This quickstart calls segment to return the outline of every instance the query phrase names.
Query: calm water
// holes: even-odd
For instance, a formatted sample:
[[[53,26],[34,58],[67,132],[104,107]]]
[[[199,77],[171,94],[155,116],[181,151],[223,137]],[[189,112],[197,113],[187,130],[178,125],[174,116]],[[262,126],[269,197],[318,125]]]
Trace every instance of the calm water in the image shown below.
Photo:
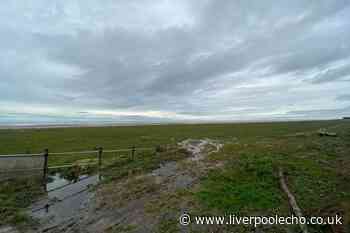
[[[78,215],[81,210],[88,204],[89,200],[94,194],[91,190],[90,187],[97,184],[99,181],[99,176],[97,175],[89,176],[85,175],[79,177],[79,181],[75,183],[66,179],[62,178],[60,174],[56,172],[56,174],[49,177],[51,182],[47,184],[47,189],[48,191],[46,195],[32,205],[29,211],[30,215],[35,219],[39,220],[42,226],[48,227],[56,225],[60,223],[68,220]]]

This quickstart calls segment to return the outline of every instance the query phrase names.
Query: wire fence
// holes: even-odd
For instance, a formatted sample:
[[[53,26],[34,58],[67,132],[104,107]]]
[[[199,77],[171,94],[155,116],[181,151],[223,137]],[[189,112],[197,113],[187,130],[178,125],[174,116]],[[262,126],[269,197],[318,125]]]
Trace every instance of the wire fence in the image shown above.
[[[51,195],[58,195],[52,193],[60,192],[66,190],[67,188],[79,186],[79,183],[91,178],[95,176],[90,175],[84,176],[80,176],[79,171],[81,167],[90,167],[92,166],[98,169],[98,180],[101,180],[101,171],[104,161],[107,166],[118,159],[127,158],[135,161],[137,152],[144,151],[156,152],[158,148],[146,147],[137,147],[133,146],[126,149],[114,149],[104,150],[101,146],[93,150],[60,152],[50,152],[46,148],[43,153],[29,154],[18,154],[0,155],[0,181],[6,180],[14,178],[16,179],[20,178],[31,179],[35,176],[42,180],[43,187],[46,194],[36,201],[40,205],[31,210],[32,213],[43,211],[48,212],[50,207],[68,199],[69,199],[89,190],[89,184],[87,186],[69,193],[63,197],[55,197],[53,202],[49,197]],[[77,169],[78,173],[76,179],[52,188],[48,187],[49,179],[50,178],[49,174],[54,174],[60,169],[68,169],[70,168]]]
[[[108,154],[124,152],[129,153],[130,159],[134,160],[137,151],[155,151],[155,148],[149,147],[138,147],[133,146],[126,149],[115,149],[105,150],[101,147],[99,147],[94,150],[77,151],[59,152],[50,152],[46,148],[43,153],[29,154],[16,154],[0,155],[0,180],[4,180],[16,177],[27,176],[28,174],[35,175],[41,175],[45,184],[50,170],[65,168],[76,167],[97,166],[100,170],[102,167],[102,161],[111,159]],[[61,164],[54,162],[59,157],[66,157],[68,161]],[[50,162],[52,158],[53,162]]]

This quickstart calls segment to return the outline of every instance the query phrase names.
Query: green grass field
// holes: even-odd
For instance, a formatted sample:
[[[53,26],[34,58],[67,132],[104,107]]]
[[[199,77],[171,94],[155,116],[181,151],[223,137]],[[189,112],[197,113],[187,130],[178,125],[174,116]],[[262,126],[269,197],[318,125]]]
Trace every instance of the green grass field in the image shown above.
[[[100,145],[106,149],[128,148],[133,145],[140,147],[154,147],[158,145],[175,145],[175,143],[188,138],[206,138],[222,140],[224,147],[220,152],[209,155],[206,159],[209,163],[224,162],[224,166],[219,169],[211,169],[209,173],[202,177],[199,187],[194,190],[179,191],[182,195],[171,194],[174,202],[188,198],[194,205],[188,208],[195,213],[205,213],[216,214],[234,212],[242,215],[263,214],[274,214],[287,215],[291,212],[284,193],[280,189],[276,172],[279,167],[283,168],[288,178],[288,183],[305,215],[310,216],[324,216],[339,213],[345,216],[345,228],[349,231],[350,201],[350,122],[343,120],[326,121],[227,124],[139,126],[87,128],[37,129],[13,130],[0,130],[0,154],[32,152],[37,153],[46,148],[53,152],[88,150]],[[186,156],[185,152],[165,153],[159,157],[139,154],[138,159],[134,161],[127,160],[119,161],[109,166],[110,178],[105,183],[127,176],[130,170],[140,173],[149,171],[157,167],[161,161],[180,160]],[[0,203],[7,203],[7,208],[0,208],[0,214],[9,214],[15,217],[3,220],[3,224],[8,223],[20,222],[26,218],[19,214],[21,209],[28,205],[28,201],[17,202],[27,194],[17,196],[3,184],[0,199]],[[316,131],[321,128],[325,128],[331,132],[336,132],[338,137],[320,137]],[[310,232],[328,232],[328,227],[311,227]],[[160,229],[176,229],[175,222],[169,222],[168,226],[160,226]],[[160,203],[158,209],[157,203],[153,203],[153,208],[163,211],[164,203]],[[28,199],[35,198],[28,189]],[[237,226],[236,232],[246,232]],[[277,227],[274,232],[285,232]]]
[[[28,129],[0,130],[0,139],[1,145],[0,150],[0,154],[17,153],[36,153],[41,152],[47,148],[52,152],[89,150],[102,145],[105,149],[124,148],[128,148],[133,145],[138,146],[153,146],[160,145],[189,138],[207,138],[227,140],[237,137],[241,140],[255,139],[261,137],[279,137],[291,133],[316,130],[322,127],[328,127],[339,124],[342,121],[311,121],[307,122],[258,123],[217,124],[179,125],[130,126],[116,127],[67,128],[45,129]]]

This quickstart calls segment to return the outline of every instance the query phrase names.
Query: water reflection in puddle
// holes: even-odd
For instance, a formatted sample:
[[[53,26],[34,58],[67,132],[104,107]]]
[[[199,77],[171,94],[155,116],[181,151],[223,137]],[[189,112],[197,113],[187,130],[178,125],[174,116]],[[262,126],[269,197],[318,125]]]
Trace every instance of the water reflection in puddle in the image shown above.
[[[93,185],[96,185],[100,179],[98,175],[87,176],[87,175],[80,176],[77,182],[70,181],[64,178],[58,173],[50,176],[50,181],[47,185],[47,194],[38,201],[33,204],[30,209],[30,214],[34,219],[38,219],[43,225],[49,226],[56,225],[60,223],[68,220],[78,215],[81,209],[87,206],[89,200],[93,194],[89,188]]]

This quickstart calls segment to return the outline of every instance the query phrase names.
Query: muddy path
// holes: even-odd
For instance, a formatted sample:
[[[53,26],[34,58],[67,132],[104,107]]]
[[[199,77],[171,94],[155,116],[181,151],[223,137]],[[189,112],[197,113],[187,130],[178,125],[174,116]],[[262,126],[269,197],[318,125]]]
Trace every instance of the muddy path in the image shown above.
[[[210,169],[210,165],[205,162],[206,155],[219,151],[223,145],[218,142],[207,139],[196,140],[192,139],[188,139],[178,144],[178,147],[183,148],[190,152],[190,156],[183,160],[175,162],[166,162],[152,172],[101,185],[94,192],[90,192],[89,199],[81,208],[79,214],[66,218],[58,224],[44,224],[40,227],[39,232],[58,233],[68,233],[79,232],[83,233],[122,232],[157,232],[164,219],[178,219],[176,211],[186,212],[188,202],[171,204],[169,201],[180,190],[185,190],[189,188],[193,188],[198,182],[200,177]],[[169,205],[169,208],[173,208],[177,210],[173,211],[160,212],[158,208],[159,202],[163,205]]]

